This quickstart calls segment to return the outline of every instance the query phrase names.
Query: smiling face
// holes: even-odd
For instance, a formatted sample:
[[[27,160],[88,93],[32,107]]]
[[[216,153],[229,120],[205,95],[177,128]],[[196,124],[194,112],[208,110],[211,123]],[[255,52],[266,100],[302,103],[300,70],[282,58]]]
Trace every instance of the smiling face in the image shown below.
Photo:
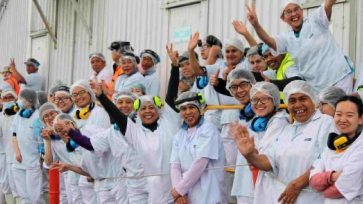
[[[192,67],[189,62],[190,61],[186,61],[184,62],[180,65],[181,67],[181,71],[183,75],[184,76],[188,78],[193,78],[195,75],[194,69]]]
[[[43,120],[45,123],[46,124],[52,127],[53,125],[54,120],[56,117],[57,115],[58,117],[58,112],[55,110],[47,110],[43,113],[42,118],[43,116]]]
[[[128,76],[130,76],[136,72],[136,66],[132,61],[131,59],[123,59],[122,62],[122,67],[124,71],[124,73]]]
[[[225,51],[225,55],[227,62],[228,65],[235,66],[243,59],[243,53],[235,47],[231,45],[227,47]]]
[[[334,116],[336,128],[338,129],[338,131],[349,136],[354,136],[358,128],[358,125],[362,125],[363,123],[363,117],[360,117],[358,113],[357,105],[354,103],[350,101],[344,101],[337,104],[336,111]]]
[[[296,121],[303,123],[310,119],[312,115],[313,115],[315,111],[315,107],[313,102],[311,98],[308,95],[300,93],[295,93],[297,94],[292,94],[288,100],[288,109]]]
[[[270,51],[268,51],[264,54],[264,58],[266,65],[267,63],[267,66],[274,70],[278,70],[278,69],[281,65],[282,62],[286,55],[284,54],[277,56],[273,56]]]
[[[128,116],[134,109],[134,105],[133,107],[134,101],[132,99],[128,98],[120,98],[122,99],[118,99],[116,103],[116,107],[125,115]]]
[[[56,106],[59,110],[64,113],[68,113],[71,108],[72,108],[73,104],[73,103],[70,96],[68,94],[64,93],[58,93],[56,96],[54,101]]]
[[[302,27],[303,17],[303,11],[300,6],[296,4],[290,3],[285,9],[283,14],[282,14],[280,18],[286,23],[291,26],[294,31],[300,31],[301,27]]]
[[[91,99],[91,95],[83,88],[79,87],[75,87],[72,92],[72,98],[75,104],[78,108],[85,108],[89,105],[90,105],[92,101]]]
[[[264,60],[261,56],[255,55],[253,55],[248,57],[248,60],[252,67],[252,71],[255,72],[262,72],[266,70],[267,68],[267,66]]]
[[[141,107],[139,111],[140,111],[139,116],[140,114],[140,118],[143,124],[149,125],[155,123],[159,117],[157,109],[151,102],[145,102]]]
[[[274,104],[272,99],[268,96],[260,92],[257,92],[253,97],[251,100],[253,112],[259,117],[265,117],[274,111]]]
[[[251,87],[252,87],[250,83],[239,79],[233,81],[230,87],[232,94],[241,104],[245,105],[249,103],[250,99],[250,91]]]
[[[201,116],[199,110],[195,105],[189,104],[184,106],[183,105],[180,109],[180,112],[181,116],[186,124],[187,124],[189,128],[191,128],[197,126],[198,123]]]

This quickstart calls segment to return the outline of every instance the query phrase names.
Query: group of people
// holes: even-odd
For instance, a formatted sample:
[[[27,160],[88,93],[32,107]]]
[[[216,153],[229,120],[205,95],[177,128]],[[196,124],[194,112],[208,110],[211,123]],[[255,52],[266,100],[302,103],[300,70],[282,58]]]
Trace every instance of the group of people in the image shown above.
[[[41,91],[43,79],[37,71],[42,67],[36,59],[30,58],[25,63],[28,75],[24,76],[18,71],[14,59],[3,70],[4,81],[1,94],[0,135],[0,174],[1,194],[0,203],[38,204],[47,202],[49,168],[57,169],[60,173],[60,203],[76,204],[80,203],[91,204],[117,203],[124,204],[226,204],[235,201],[239,204],[333,204],[363,204],[363,138],[360,137],[363,123],[362,84],[361,77],[354,83],[354,68],[335,42],[329,30],[329,24],[333,6],[336,0],[327,0],[308,17],[304,17],[300,2],[296,0],[284,0],[280,6],[281,18],[291,29],[274,38],[269,36],[259,23],[253,4],[245,7],[248,11],[247,18],[262,41],[259,45],[242,22],[236,21],[232,23],[237,33],[241,34],[250,45],[247,49],[240,39],[229,39],[224,44],[215,36],[209,35],[201,40],[198,32],[192,35],[186,51],[180,54],[172,44],[165,46],[171,62],[171,71],[165,101],[160,98],[160,84],[156,72],[161,57],[154,51],[146,48],[138,56],[128,41],[114,41],[110,47],[114,63],[111,71],[108,67],[103,53],[92,53],[89,57],[90,64],[94,72],[90,78],[78,80],[69,87],[61,82],[51,87],[48,92]],[[205,109],[209,105],[228,106],[223,109]],[[229,109],[228,105],[238,106],[243,109]],[[235,169],[232,174],[225,169]],[[199,46],[200,56],[195,50]]]

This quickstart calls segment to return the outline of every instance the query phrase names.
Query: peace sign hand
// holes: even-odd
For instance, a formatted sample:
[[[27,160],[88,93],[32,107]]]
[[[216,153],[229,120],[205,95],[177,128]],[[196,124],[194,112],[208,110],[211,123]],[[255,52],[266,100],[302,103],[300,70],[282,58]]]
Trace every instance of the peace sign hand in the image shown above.
[[[247,17],[248,21],[254,26],[258,25],[258,18],[256,12],[256,8],[255,8],[256,6],[254,1],[252,1],[251,6],[251,8],[247,3],[246,6],[247,11],[248,9]]]
[[[166,45],[166,49],[168,54],[173,66],[178,66],[178,61],[179,55],[178,51],[173,51],[173,44],[171,43],[170,45],[170,50],[168,45]]]

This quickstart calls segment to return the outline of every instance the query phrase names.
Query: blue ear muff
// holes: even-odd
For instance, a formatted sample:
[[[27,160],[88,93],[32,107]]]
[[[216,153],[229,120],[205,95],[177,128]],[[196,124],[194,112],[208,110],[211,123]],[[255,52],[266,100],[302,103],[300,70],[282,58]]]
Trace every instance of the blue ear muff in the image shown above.
[[[245,120],[248,121],[252,119],[253,119],[253,118],[255,115],[255,113],[253,112],[251,103],[250,103],[246,106],[245,107],[245,108],[240,111],[240,113],[239,117],[241,120]]]
[[[209,81],[208,77],[206,76],[198,76],[197,79],[197,86],[199,89],[203,89],[204,88],[208,85]]]
[[[34,112],[34,110],[30,109],[22,109],[19,113],[20,116],[24,118],[30,118],[31,116]]]
[[[250,125],[250,129],[254,131],[255,132],[262,132],[266,130],[268,122],[269,122],[269,118],[265,117],[257,117],[253,119]]]

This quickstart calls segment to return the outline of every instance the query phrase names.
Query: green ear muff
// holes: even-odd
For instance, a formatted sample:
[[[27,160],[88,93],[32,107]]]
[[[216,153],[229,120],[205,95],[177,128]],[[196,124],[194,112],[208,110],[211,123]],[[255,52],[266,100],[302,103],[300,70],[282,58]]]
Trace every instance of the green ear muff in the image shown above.
[[[175,101],[175,105],[178,110],[181,110],[179,109],[179,105],[180,105],[185,102],[196,101],[201,105],[204,105],[205,103],[205,99],[204,95],[200,92],[199,92],[195,94],[197,95],[189,98],[182,99],[178,101],[178,100]]]
[[[206,100],[205,102],[205,97],[204,96],[200,91],[199,93],[198,91],[197,96],[200,96],[200,99],[198,101],[201,105],[205,104]]]
[[[134,107],[135,111],[138,111],[140,107],[140,99],[136,99],[134,103]]]
[[[90,116],[91,112],[95,106],[95,103],[91,103],[89,107],[88,108],[84,108],[80,110],[75,111],[74,117],[79,120],[82,119],[86,119]]]
[[[159,96],[155,96],[153,97],[154,103],[158,108],[161,108],[162,106],[162,101],[160,97]]]

